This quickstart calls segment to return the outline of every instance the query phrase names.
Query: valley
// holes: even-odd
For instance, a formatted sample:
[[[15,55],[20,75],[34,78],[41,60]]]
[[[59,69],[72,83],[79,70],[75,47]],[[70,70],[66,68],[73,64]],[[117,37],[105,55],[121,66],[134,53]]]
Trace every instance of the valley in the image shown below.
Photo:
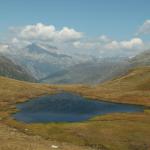
[[[150,133],[149,131],[150,117],[149,118],[150,113],[149,109],[150,103],[150,92],[149,81],[150,67],[142,67],[130,71],[125,75],[108,82],[98,85],[93,86],[83,85],[49,85],[30,83],[14,80],[2,77],[0,79],[0,92],[1,101],[0,105],[1,109],[0,114],[1,119],[0,124],[5,128],[9,125],[10,130],[15,129],[16,134],[26,134],[31,139],[37,136],[41,136],[44,141],[40,144],[47,141],[44,140],[45,139],[52,141],[55,141],[59,143],[63,143],[67,145],[71,143],[71,149],[84,149],[86,147],[90,149],[96,149],[100,148],[108,150],[133,150],[135,149],[146,150],[150,147],[149,143]],[[61,91],[66,91],[70,92],[77,93],[83,96],[94,99],[101,99],[109,101],[120,103],[128,103],[132,104],[143,105],[147,107],[144,112],[132,113],[121,113],[109,114],[95,117],[87,121],[74,123],[42,123],[32,123],[30,124],[21,122],[14,120],[9,115],[17,111],[15,107],[16,104],[38,96],[49,94],[53,94]],[[34,145],[29,148],[34,150]],[[41,146],[39,149],[43,150]],[[3,140],[5,142],[4,138],[1,137]],[[79,148],[74,148],[77,146]],[[15,143],[14,148],[15,150]]]
[[[137,1],[125,0],[114,1],[108,0],[94,0],[90,1],[74,0],[27,0],[23,1],[17,0],[10,1],[6,0],[0,2],[0,13],[3,17],[0,24],[0,150],[150,150],[150,20],[149,16],[150,12],[150,1],[146,0]]]

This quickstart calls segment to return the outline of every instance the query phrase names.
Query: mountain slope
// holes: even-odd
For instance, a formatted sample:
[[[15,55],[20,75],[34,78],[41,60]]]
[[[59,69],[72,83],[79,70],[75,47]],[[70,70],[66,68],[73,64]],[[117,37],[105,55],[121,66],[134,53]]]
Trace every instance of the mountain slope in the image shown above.
[[[139,54],[130,60],[130,63],[134,66],[150,66],[150,50],[146,50],[148,51],[144,51],[144,52]]]
[[[2,54],[10,58],[15,62],[19,63],[20,64],[29,70],[36,79],[38,80],[52,74],[65,68],[66,67],[71,66],[72,62],[74,65],[74,63],[71,56],[59,53],[56,47],[51,47],[48,49],[45,48],[39,45],[33,44],[29,44],[31,45],[27,45],[27,46],[17,50],[16,53],[8,53]]]
[[[141,104],[150,106],[150,67],[141,67],[133,69],[132,69],[125,75],[121,77],[111,81],[105,83],[105,84],[97,86],[97,88],[101,94],[101,96],[105,97],[105,99],[111,99],[115,101],[130,103],[137,104]]]
[[[63,54],[58,54],[54,51],[57,51],[57,48],[55,47],[50,46],[52,47],[50,47],[51,51],[49,49],[49,51],[45,48],[43,48],[33,43],[31,44],[26,47],[26,51],[27,51],[31,54],[37,54],[41,55],[39,54],[51,55],[52,57],[61,58],[66,58],[64,57],[68,58],[72,58],[70,56]]]
[[[113,80],[106,82],[105,83],[90,87],[81,85],[77,86],[69,85],[64,88],[66,90],[73,91],[71,92],[76,92],[82,95],[92,98],[97,99],[101,99],[109,101],[117,102],[122,103],[127,103],[143,105],[150,106],[150,67],[140,67],[138,68],[132,69],[125,75],[122,76]]]
[[[63,70],[56,73],[47,77],[40,81],[54,84],[63,84],[82,83],[87,83],[91,84],[102,83],[102,82],[110,80],[118,76],[125,74],[129,69],[140,66],[149,66],[150,64],[150,51],[148,50],[132,58],[133,59],[127,59],[129,60],[122,58],[123,59],[113,58],[109,58],[103,59],[100,61],[94,61],[82,63],[78,64]]]
[[[18,64],[18,63],[28,69],[37,80],[40,80],[47,77],[52,75],[63,70],[70,69],[70,67],[87,62],[92,61],[99,60],[99,56],[95,56],[90,54],[85,54],[79,53],[73,50],[67,51],[64,50],[59,47],[51,46],[47,46],[44,44],[31,43],[27,45],[22,46],[24,47],[14,46],[8,46],[7,51],[2,49],[0,53],[9,58]]]
[[[112,90],[114,86],[115,88],[115,89],[128,91],[131,90],[150,90],[150,67],[141,67],[133,69],[132,69],[125,75],[111,81],[109,81],[102,85],[102,87],[112,88]]]
[[[78,64],[68,68],[67,69],[56,73],[42,80],[42,82],[58,84],[62,84],[83,83],[94,84],[98,83],[103,82],[123,73],[127,71],[129,65],[128,61],[118,61],[107,59],[109,60],[103,60],[98,62],[94,61]]]
[[[34,82],[36,81],[34,77],[33,77],[28,73],[27,72],[25,69],[20,66],[15,64],[9,59],[3,56],[0,56],[0,75],[3,76],[12,78],[20,80],[28,81],[32,81]]]

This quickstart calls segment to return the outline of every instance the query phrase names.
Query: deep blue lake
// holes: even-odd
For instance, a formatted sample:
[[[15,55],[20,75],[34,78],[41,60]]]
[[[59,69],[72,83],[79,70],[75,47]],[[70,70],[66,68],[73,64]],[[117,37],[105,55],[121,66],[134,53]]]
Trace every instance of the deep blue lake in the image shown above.
[[[39,97],[20,104],[17,104],[17,109],[20,111],[13,115],[13,116],[16,120],[21,121],[28,123],[37,123],[58,122],[75,122],[84,121],[89,119],[97,115],[102,115],[110,113],[125,112],[140,112],[144,111],[144,107],[140,106],[124,104],[110,103],[112,102],[97,101],[91,100],[75,94],[69,93],[59,93],[52,95]]]

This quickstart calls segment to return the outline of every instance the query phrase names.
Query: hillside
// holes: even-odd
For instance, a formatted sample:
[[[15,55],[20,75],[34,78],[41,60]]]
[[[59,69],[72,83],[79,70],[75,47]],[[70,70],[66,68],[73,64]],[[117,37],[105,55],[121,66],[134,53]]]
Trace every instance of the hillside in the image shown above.
[[[105,83],[101,85],[92,86],[78,85],[61,85],[53,86],[29,83],[6,78],[0,77],[0,122],[0,139],[2,142],[0,148],[7,148],[11,147],[11,150],[21,149],[20,145],[24,147],[29,147],[28,150],[40,149],[38,150],[51,149],[51,144],[58,145],[62,149],[69,149],[76,150],[91,149],[96,149],[95,145],[98,145],[98,148],[101,148],[111,150],[135,150],[137,149],[144,150],[148,149],[150,145],[149,141],[150,135],[149,129],[150,119],[149,114],[150,114],[148,109],[143,112],[139,113],[124,113],[110,114],[96,117],[84,122],[72,123],[67,123],[27,124],[13,120],[9,117],[10,113],[16,111],[15,106],[16,103],[23,102],[30,98],[41,95],[55,93],[58,89],[63,90],[75,92],[85,96],[100,100],[104,100],[125,103],[139,104],[141,105],[150,106],[150,67],[143,67],[131,70],[125,75],[111,81]]]
[[[116,60],[109,58],[108,59],[99,61],[92,61],[79,64],[73,66],[49,76],[42,80],[41,81],[46,83],[55,84],[72,84],[76,83],[89,84],[95,84],[99,83],[112,79],[112,78],[122,74],[128,70],[129,66],[129,65],[128,61],[124,60]]]
[[[18,65],[17,65],[14,63],[9,59],[3,56],[0,56],[0,76],[3,76],[16,79],[21,80],[34,82],[36,81],[34,77],[28,73],[27,72],[25,69]]]
[[[43,85],[35,83],[26,82],[17,80],[4,77],[0,76],[0,108],[0,115],[3,110],[6,114],[8,108],[12,107],[12,105],[17,103],[20,102],[24,101],[30,98],[40,96],[38,95],[43,95],[45,94],[54,92],[56,90],[55,87],[52,87],[48,85]]]
[[[78,64],[62,70],[55,73],[39,81],[52,84],[74,84],[78,83],[83,84],[95,84],[104,82],[112,79],[118,76],[120,76],[128,72],[128,70],[133,68],[136,67],[145,66],[149,66],[150,64],[150,51],[148,50],[144,52],[139,54],[136,56],[130,59],[126,59],[124,58],[120,59],[116,58],[108,58],[97,61],[90,61],[83,63]]]
[[[148,51],[145,51],[139,54],[130,60],[130,63],[134,66],[150,66],[150,50],[146,50]]]
[[[138,67],[140,68],[131,69],[127,74],[113,80],[95,86],[91,86],[90,88],[87,86],[81,85],[77,86],[69,85],[64,88],[66,90],[73,91],[79,93],[83,95],[91,98],[102,99],[116,102],[136,104],[146,105],[150,106],[150,67]]]

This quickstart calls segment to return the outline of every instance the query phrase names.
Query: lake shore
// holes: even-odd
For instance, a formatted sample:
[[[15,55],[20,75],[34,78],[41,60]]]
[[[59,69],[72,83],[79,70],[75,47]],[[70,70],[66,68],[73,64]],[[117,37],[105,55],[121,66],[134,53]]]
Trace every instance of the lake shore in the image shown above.
[[[78,123],[58,123],[36,124],[27,124],[13,120],[9,116],[11,113],[16,111],[15,107],[16,103],[24,102],[29,99],[42,95],[55,93],[56,91],[61,89],[64,90],[73,91],[76,93],[76,89],[81,92],[84,86],[82,85],[80,89],[78,86],[67,89],[66,87],[56,86],[43,85],[37,84],[32,84],[4,78],[3,77],[0,85],[1,91],[1,101],[0,105],[1,109],[0,114],[1,119],[0,124],[7,125],[12,128],[17,129],[17,133],[24,133],[32,138],[32,136],[39,136],[45,139],[56,141],[59,143],[70,143],[77,146],[81,147],[86,145],[87,146],[94,149],[98,145],[102,146],[106,149],[111,150],[133,150],[134,147],[138,147],[142,150],[148,149],[150,147],[148,139],[150,139],[149,124],[150,126],[150,111],[146,110],[142,113],[119,113],[106,115],[102,116],[98,116],[87,121]],[[83,91],[87,91],[87,88]]]

